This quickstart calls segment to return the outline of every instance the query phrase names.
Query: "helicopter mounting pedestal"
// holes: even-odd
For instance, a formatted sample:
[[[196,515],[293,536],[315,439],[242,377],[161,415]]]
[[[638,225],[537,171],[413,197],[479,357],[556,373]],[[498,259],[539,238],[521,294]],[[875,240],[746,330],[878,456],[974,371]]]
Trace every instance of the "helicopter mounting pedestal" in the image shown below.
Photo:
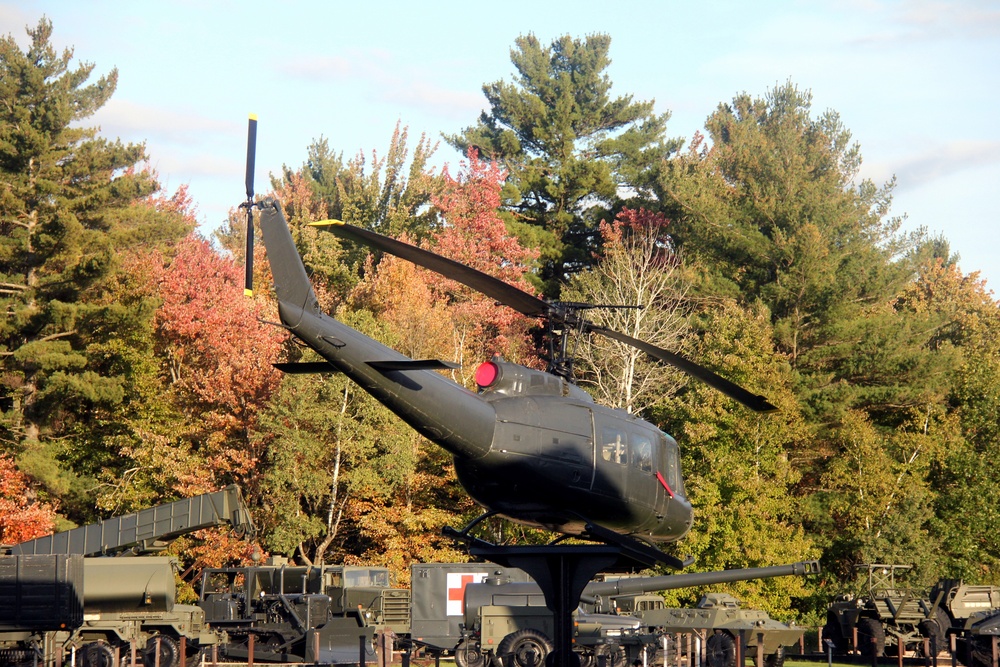
[[[638,548],[627,539],[611,541],[604,544],[566,544],[500,546],[454,531],[445,530],[447,534],[467,540],[470,554],[505,567],[516,567],[528,573],[541,589],[548,607],[553,613],[554,649],[545,662],[550,667],[579,667],[579,657],[572,651],[573,629],[573,614],[578,607],[584,588],[598,572],[608,569],[632,569],[649,567],[658,561],[681,567],[686,563],[651,548]]]

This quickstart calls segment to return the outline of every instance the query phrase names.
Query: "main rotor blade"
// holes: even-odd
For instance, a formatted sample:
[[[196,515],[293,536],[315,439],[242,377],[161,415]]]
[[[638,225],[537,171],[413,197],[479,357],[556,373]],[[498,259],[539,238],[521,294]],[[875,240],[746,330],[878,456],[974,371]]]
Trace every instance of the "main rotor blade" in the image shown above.
[[[546,302],[487,274],[431,252],[337,220],[327,220],[309,224],[324,228],[340,237],[355,241],[402,258],[466,285],[526,315],[533,317],[549,317],[569,326],[579,324],[579,318],[557,305]],[[669,364],[702,381],[755,411],[768,412],[778,409],[763,397],[756,395],[707,369],[667,350],[615,331],[585,322],[584,329],[617,340],[637,348],[657,359]]]
[[[250,114],[248,124],[246,171],[245,181],[247,198],[246,207],[247,211],[245,265],[245,295],[253,296],[253,264],[254,236],[253,213],[255,158],[257,126],[257,118],[255,114]]]
[[[627,344],[636,348],[659,360],[671,365],[700,380],[751,409],[760,412],[769,412],[776,411],[777,407],[767,401],[765,397],[756,395],[734,383],[699,365],[677,354],[643,341],[610,329],[587,323],[585,329]]]
[[[325,220],[310,224],[327,230],[342,238],[353,240],[404,259],[468,286],[530,317],[540,317],[552,314],[553,307],[545,301],[487,274],[437,254],[337,220]]]
[[[248,124],[248,133],[245,181],[247,201],[253,203],[254,191],[255,154],[256,146],[257,124],[257,116],[254,114],[250,114]]]

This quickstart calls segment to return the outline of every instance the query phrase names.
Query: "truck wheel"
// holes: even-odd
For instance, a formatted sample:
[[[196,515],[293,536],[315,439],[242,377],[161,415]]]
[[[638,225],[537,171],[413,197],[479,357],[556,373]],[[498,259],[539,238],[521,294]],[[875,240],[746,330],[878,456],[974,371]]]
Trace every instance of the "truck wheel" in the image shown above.
[[[736,644],[734,638],[726,632],[716,632],[706,641],[706,659],[708,667],[736,667]]]
[[[823,629],[823,636],[824,640],[830,640],[833,644],[833,653],[838,655],[847,654],[848,645],[846,640],[842,633],[841,626],[835,614],[831,612],[828,615],[827,622]],[[823,652],[826,653],[825,646]]]
[[[156,667],[157,651],[157,643],[159,643],[159,667],[176,667],[179,663],[180,651],[178,642],[170,636],[162,635],[159,635],[149,638],[142,653],[142,659],[145,667]]]
[[[552,643],[543,633],[531,628],[526,628],[514,632],[506,636],[499,644],[496,651],[501,660],[504,667],[542,667],[545,663],[546,658],[553,649]]]
[[[454,657],[457,667],[484,667],[485,663],[484,657],[479,647],[475,642],[468,640],[462,640],[456,647],[454,651]]]
[[[785,660],[785,651],[783,646],[779,646],[775,652],[775,653],[764,656],[764,663],[765,667],[783,667]]]
[[[989,667],[992,663],[992,636],[974,636],[969,639],[969,644],[970,662],[972,667]]]
[[[886,641],[884,629],[880,621],[872,618],[860,618],[857,623],[858,649],[862,656],[867,659],[884,656]]]
[[[82,667],[116,667],[114,663],[114,652],[111,646],[103,641],[98,641],[84,645],[81,651],[81,658]]]
[[[626,662],[624,651],[621,646],[613,644],[604,644],[597,647],[594,654],[594,665],[600,665],[600,660],[601,656],[605,656],[605,663],[606,667],[622,667]]]

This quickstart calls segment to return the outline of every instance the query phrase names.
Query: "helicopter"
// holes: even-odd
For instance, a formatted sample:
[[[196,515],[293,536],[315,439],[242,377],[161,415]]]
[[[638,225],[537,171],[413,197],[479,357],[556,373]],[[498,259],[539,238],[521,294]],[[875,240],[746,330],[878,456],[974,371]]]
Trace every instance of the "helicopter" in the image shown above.
[[[581,314],[589,305],[548,302],[477,270],[418,247],[336,220],[311,223],[340,237],[404,259],[460,282],[562,333],[559,347],[546,372],[496,358],[482,362],[473,375],[478,389],[474,393],[439,372],[459,365],[435,359],[412,359],[364,335],[322,312],[278,201],[271,198],[254,201],[253,171],[257,119],[251,116],[247,164],[247,240],[247,291],[252,294],[253,209],[260,209],[259,224],[273,276],[281,326],[325,360],[274,364],[283,373],[342,372],[423,436],[452,454],[458,482],[486,512],[460,531],[464,535],[487,516],[500,515],[521,524],[600,542],[633,543],[644,547],[676,541],[689,532],[693,517],[691,502],[686,497],[677,441],[654,425],[623,410],[602,406],[572,381],[571,361],[565,357],[567,331],[601,335],[632,345],[660,361],[675,366],[759,413],[776,409],[767,400],[670,351],[587,321]]]

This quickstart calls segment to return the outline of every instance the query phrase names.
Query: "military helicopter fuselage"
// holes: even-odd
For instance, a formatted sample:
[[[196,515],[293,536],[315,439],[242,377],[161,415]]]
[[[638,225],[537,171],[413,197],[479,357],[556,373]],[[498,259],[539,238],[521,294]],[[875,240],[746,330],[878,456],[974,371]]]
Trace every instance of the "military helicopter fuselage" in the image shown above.
[[[476,371],[477,392],[470,391],[437,371],[450,366],[438,361],[414,360],[362,334],[322,312],[279,205],[272,200],[262,201],[260,223],[273,275],[281,322],[290,332],[325,359],[325,364],[279,364],[285,372],[340,371],[428,439],[452,454],[458,479],[473,499],[491,511],[521,523],[572,535],[586,534],[588,524],[657,543],[679,540],[691,527],[692,508],[684,493],[677,442],[654,426],[626,412],[596,404],[587,393],[558,375],[495,359],[484,363]]]

